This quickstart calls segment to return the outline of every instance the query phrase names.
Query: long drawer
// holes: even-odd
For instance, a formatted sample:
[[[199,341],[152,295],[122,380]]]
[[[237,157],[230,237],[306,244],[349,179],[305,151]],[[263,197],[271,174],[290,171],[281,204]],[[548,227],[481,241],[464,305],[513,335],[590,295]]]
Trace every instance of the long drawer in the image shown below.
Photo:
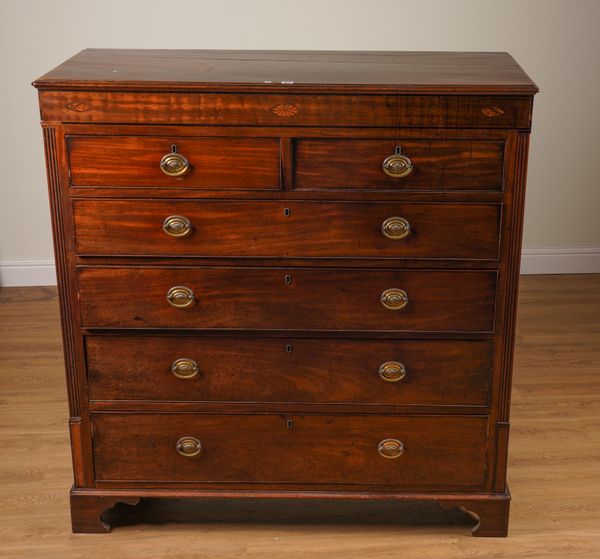
[[[412,204],[341,202],[225,201],[75,200],[73,206],[77,254],[83,255],[266,257],[344,257],[397,258],[498,259],[501,206],[492,204]]]
[[[410,271],[292,268],[207,268],[81,267],[79,271],[79,290],[82,325],[86,327],[243,329],[274,329],[343,330],[492,332],[494,327],[496,271]]]
[[[488,418],[477,416],[391,416],[295,415],[219,415],[180,413],[159,414],[92,413],[95,472],[97,481],[268,483],[309,483],[351,485],[356,484],[390,485],[400,488],[420,489],[458,487],[481,487],[484,482]]]
[[[87,336],[86,345],[89,398],[95,400],[196,401],[334,403],[487,406],[489,399],[492,344],[486,341],[370,340],[356,340],[178,336],[106,336]]]

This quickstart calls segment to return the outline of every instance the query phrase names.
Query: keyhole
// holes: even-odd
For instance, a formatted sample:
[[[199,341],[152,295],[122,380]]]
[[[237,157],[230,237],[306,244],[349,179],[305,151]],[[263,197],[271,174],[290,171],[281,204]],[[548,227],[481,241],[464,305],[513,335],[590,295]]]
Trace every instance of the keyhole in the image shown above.
[[[292,427],[293,429],[293,421],[291,419],[287,419],[286,424],[287,428],[291,429]]]
[[[398,145],[398,146],[395,147],[395,154],[397,155],[401,155],[402,151],[402,147]]]
[[[285,347],[285,351],[288,353],[292,353],[293,350],[292,345],[288,344]]]
[[[291,210],[288,208],[284,208],[284,216],[289,217],[291,214]]]
[[[177,153],[177,146],[176,144],[172,144],[171,147],[171,152],[173,153]]]
[[[289,285],[292,283],[292,276],[288,274],[286,275],[285,276],[285,283]]]

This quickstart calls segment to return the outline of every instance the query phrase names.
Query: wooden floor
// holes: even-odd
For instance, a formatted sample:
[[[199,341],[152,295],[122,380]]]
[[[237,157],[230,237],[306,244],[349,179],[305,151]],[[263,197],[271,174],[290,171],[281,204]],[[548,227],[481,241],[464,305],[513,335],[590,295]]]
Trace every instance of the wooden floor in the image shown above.
[[[0,289],[0,557],[45,559],[96,558],[194,558],[311,559],[324,557],[349,559],[528,558],[600,558],[600,276],[524,276],[521,291],[514,383],[509,478],[513,498],[510,530],[508,539],[470,538],[468,526],[473,522],[460,512],[442,512],[436,505],[270,502],[241,501],[147,502],[132,514],[116,511],[123,524],[108,535],[71,535],[67,497],[72,478],[67,430],[67,410],[55,289],[47,288]]]

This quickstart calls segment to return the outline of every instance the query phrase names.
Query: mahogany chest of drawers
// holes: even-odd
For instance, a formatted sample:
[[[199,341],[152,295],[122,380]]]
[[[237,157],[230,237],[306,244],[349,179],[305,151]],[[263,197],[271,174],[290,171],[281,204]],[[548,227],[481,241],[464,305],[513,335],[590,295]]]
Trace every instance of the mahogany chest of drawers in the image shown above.
[[[510,495],[506,483],[511,374],[527,155],[533,97],[538,88],[506,53],[276,52],[98,50],[84,50],[37,81],[46,154],[68,386],[74,482],[70,497],[74,532],[108,531],[100,515],[117,502],[135,504],[140,497],[232,497],[433,500],[446,507],[461,506],[479,519],[475,535],[506,536]]]

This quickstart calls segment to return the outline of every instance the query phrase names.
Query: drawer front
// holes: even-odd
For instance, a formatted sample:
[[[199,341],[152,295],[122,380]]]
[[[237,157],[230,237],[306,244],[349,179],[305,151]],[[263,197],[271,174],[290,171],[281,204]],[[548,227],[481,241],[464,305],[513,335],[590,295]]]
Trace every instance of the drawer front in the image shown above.
[[[460,272],[417,271],[254,268],[84,268],[79,271],[80,305],[83,325],[89,327],[252,329],[439,331],[489,332],[493,331],[496,272]],[[186,307],[175,307],[167,301],[169,293],[173,303]]]
[[[204,137],[97,136],[67,136],[70,168],[70,185],[78,186],[144,187],[265,190],[278,190],[280,186],[279,138]],[[190,168],[186,175],[179,176],[168,176],[161,168],[161,159],[173,151],[175,145],[177,153],[187,159]]]
[[[41,118],[46,121],[105,123],[233,125],[282,126],[348,126],[474,128],[529,128],[532,100],[530,96],[420,95],[321,95],[206,93],[163,93],[87,91],[40,91]]]
[[[418,489],[454,486],[482,486],[484,482],[487,427],[487,419],[479,416],[412,416],[266,415],[217,415],[184,413],[148,414],[93,413],[95,472],[98,481],[190,482],[311,483],[349,485],[354,484],[388,485]],[[393,458],[387,458],[378,453],[381,442],[390,439],[403,443],[387,443],[386,450]],[[182,452],[195,455],[182,455],[177,449],[178,441]]]
[[[93,400],[142,400],[324,403],[487,406],[489,397],[492,345],[484,341],[439,341],[355,340],[157,336],[89,336],[86,341],[89,398]]]
[[[409,139],[395,140],[389,139],[296,139],[294,154],[294,188],[298,190],[342,189],[349,190],[363,189],[404,190],[501,190],[503,186],[504,142],[497,140],[463,140]],[[391,176],[384,171],[384,162],[393,163],[393,156],[397,153],[408,158],[405,162],[409,165],[397,176]],[[395,172],[385,165],[391,173]]]
[[[490,204],[416,204],[335,202],[256,202],[222,201],[74,200],[73,205],[77,254],[83,255],[188,256],[239,257],[328,257],[494,259],[498,257],[501,206]]]

